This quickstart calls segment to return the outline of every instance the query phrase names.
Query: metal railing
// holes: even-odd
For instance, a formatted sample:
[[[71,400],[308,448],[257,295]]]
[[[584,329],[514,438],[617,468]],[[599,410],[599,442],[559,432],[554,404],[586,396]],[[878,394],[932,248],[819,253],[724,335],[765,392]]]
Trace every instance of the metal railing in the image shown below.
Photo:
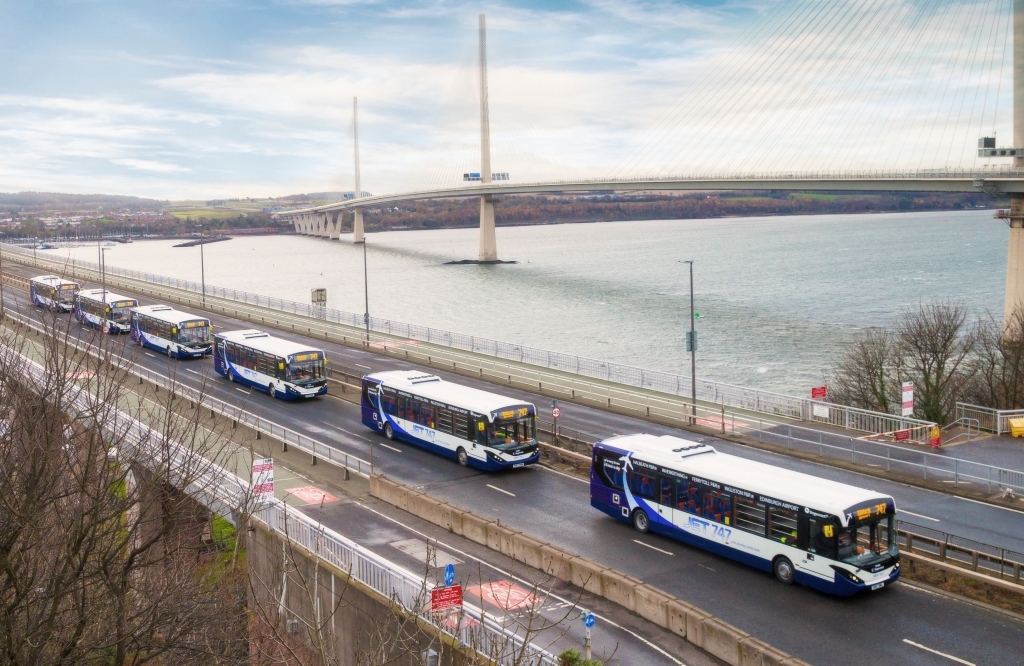
[[[434,584],[390,562],[316,522],[304,514],[289,509],[280,501],[255,514],[270,529],[285,534],[289,540],[299,545],[311,555],[350,575],[354,579],[371,588],[384,597],[397,603],[409,614],[419,617],[444,633],[457,638],[461,645],[470,647],[499,664],[530,666],[556,666],[557,661],[551,653],[530,643],[478,607],[467,604],[463,606],[463,617],[458,621],[449,623],[429,611],[429,600]]]
[[[790,423],[781,423],[731,411],[698,406],[694,424],[725,434],[740,435],[795,451],[937,483],[947,484],[951,487],[982,491],[990,495],[1001,492],[1024,493],[1024,472],[953,457],[930,451],[821,431]],[[566,428],[559,425],[556,445],[584,455],[590,455],[593,443],[605,437]],[[538,419],[538,429],[550,437],[553,424],[550,420]]]
[[[299,512],[290,509],[277,499],[253,512],[253,516],[309,553],[351,576],[390,601],[398,602],[405,612],[419,617],[439,631],[459,639],[461,645],[477,651],[494,662],[511,666],[557,666],[557,661],[551,653],[534,645],[475,606],[464,605],[463,616],[473,621],[458,622],[455,631],[442,619],[425,610],[424,603],[435,584],[390,562]],[[116,433],[115,440],[137,448],[144,454],[138,458],[144,460],[162,460],[169,454],[176,464],[192,472],[184,491],[209,509],[230,520],[236,525],[251,498],[250,485],[236,475],[209,461],[198,470],[189,461],[197,453],[176,442],[169,441],[147,425],[111,406],[101,407],[104,418],[100,426],[110,433]],[[0,353],[17,358],[26,375],[39,387],[46,387],[46,370],[39,364],[1,343]],[[97,399],[80,386],[68,394],[68,407],[86,413],[96,413]]]
[[[897,520],[898,543],[901,549],[908,552],[922,554],[942,562],[946,562],[975,572],[1005,580],[1024,586],[1022,571],[1024,567],[1024,553],[998,547],[901,520]]]
[[[683,398],[692,398],[690,377],[504,342],[381,318],[370,317],[369,331],[393,338],[423,342],[440,347],[554,371],[544,377],[549,384],[581,377],[608,383],[628,387]],[[866,433],[906,432],[911,443],[928,444],[932,422],[855,408],[757,389],[697,379],[697,400],[718,405]],[[205,296],[272,310],[349,327],[356,333],[365,326],[363,315],[251,293],[246,291],[206,285]],[[107,276],[118,276],[197,294],[204,293],[201,283],[116,267],[106,267]],[[98,265],[89,262],[73,261],[68,263],[32,256],[32,252],[8,246],[4,250],[19,253],[19,261],[28,261],[58,272],[68,268],[98,272]],[[384,343],[396,341],[380,338]]]
[[[1000,435],[1006,434],[1011,431],[1009,419],[1024,418],[1024,409],[1010,410],[999,410],[987,407],[957,402],[955,410],[955,415],[958,420],[966,418],[974,419],[978,422],[980,429]]]
[[[233,421],[282,442],[284,450],[293,447],[309,454],[317,459],[350,471],[367,479],[374,472],[372,463],[339,450],[291,429],[268,420],[259,415],[178,382],[174,379],[148,369],[126,358],[110,356],[110,362],[115,366],[174,394]],[[44,328],[20,313],[6,310],[5,314],[24,326],[41,333],[48,333]],[[65,342],[79,351],[95,355],[103,353],[98,347],[86,342],[67,337]]]

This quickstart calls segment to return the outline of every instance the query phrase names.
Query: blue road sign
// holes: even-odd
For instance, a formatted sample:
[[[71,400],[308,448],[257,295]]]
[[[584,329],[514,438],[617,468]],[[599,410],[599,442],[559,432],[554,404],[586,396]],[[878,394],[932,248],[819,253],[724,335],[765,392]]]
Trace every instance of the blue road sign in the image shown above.
[[[449,586],[453,585],[455,578],[455,569],[453,564],[450,563],[446,565],[444,572],[444,580],[445,586]]]
[[[588,629],[593,627],[596,622],[595,616],[591,613],[587,613],[584,619],[584,624]]]

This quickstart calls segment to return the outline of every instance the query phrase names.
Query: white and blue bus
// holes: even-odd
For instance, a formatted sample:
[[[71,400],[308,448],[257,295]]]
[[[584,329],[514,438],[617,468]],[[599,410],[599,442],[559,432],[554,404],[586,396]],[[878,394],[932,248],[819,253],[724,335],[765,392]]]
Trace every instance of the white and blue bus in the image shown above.
[[[214,335],[214,362],[216,371],[231,380],[265,391],[271,396],[286,400],[315,397],[327,393],[326,376],[326,357],[324,351],[272,336],[265,332],[257,330],[241,330],[221,333]]]
[[[130,315],[131,309],[138,306],[138,300],[99,289],[80,290],[77,295],[74,315],[81,323],[101,330],[105,333],[117,334],[130,332]]]
[[[832,594],[848,596],[864,590],[877,590],[899,579],[900,561],[895,534],[895,504],[890,496],[723,453],[706,444],[670,436],[637,434],[612,437],[594,445],[591,478],[591,505],[617,519],[630,523],[641,532],[652,531],[773,573],[776,578],[787,585],[796,582]]]
[[[131,338],[142,346],[148,347],[175,359],[201,357],[212,353],[211,326],[209,320],[192,314],[176,310],[166,304],[134,307],[131,312]]]
[[[391,439],[399,439],[454,459],[462,466],[471,466],[488,471],[534,464],[539,461],[539,448],[536,437],[536,412],[533,404],[446,381],[437,376],[417,371],[387,371],[364,376],[362,380],[362,420],[365,425]]]
[[[75,298],[81,286],[76,282],[65,280],[55,275],[44,275],[30,278],[30,296],[32,301],[36,306],[43,307],[59,312],[71,312],[74,308]]]

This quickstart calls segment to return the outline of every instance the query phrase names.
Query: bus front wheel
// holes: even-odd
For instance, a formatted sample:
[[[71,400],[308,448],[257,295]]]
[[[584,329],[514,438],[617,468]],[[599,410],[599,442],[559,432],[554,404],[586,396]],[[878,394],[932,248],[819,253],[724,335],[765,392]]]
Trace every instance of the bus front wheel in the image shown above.
[[[457,461],[459,465],[464,467],[468,466],[468,455],[465,449],[460,446],[457,451]]]
[[[394,432],[392,427],[390,423],[385,424],[384,432],[387,439],[392,440],[394,439]]]
[[[647,533],[650,527],[649,518],[645,511],[642,509],[638,509],[633,512],[632,521],[633,525],[636,530],[642,533]]]
[[[793,565],[789,559],[785,557],[778,557],[773,562],[773,571],[776,578],[781,582],[787,585],[793,584],[795,580],[795,570]]]

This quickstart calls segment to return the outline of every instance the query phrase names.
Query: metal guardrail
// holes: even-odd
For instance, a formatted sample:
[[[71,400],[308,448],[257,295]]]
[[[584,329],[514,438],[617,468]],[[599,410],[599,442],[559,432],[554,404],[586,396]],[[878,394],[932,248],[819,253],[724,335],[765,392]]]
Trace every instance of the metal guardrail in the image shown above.
[[[338,568],[390,601],[398,602],[404,611],[420,618],[496,663],[511,666],[557,666],[556,658],[549,652],[530,643],[477,607],[465,604],[462,618],[471,618],[471,622],[461,621],[454,631],[444,620],[424,609],[424,601],[435,584],[390,562],[299,512],[290,509],[279,499],[253,513],[271,530],[277,531],[312,555]],[[250,485],[232,473],[209,461],[184,490],[209,509],[229,519],[236,525],[250,498]],[[187,461],[194,453],[178,443],[170,442],[147,425],[107,404],[101,409],[106,417],[100,427],[118,435],[117,439],[138,448],[151,459],[160,460],[169,452],[183,468],[194,469]],[[0,344],[0,353],[16,357],[39,388],[45,386],[45,368],[5,345]],[[84,412],[96,411],[95,396],[79,388],[68,395],[70,406]]]
[[[372,463],[329,446],[321,442],[238,407],[180,383],[171,378],[152,371],[127,359],[111,357],[111,362],[120,369],[138,376],[142,380],[148,380],[156,386],[169,391],[204,408],[282,442],[285,451],[291,446],[309,454],[313,457],[367,478],[374,472]],[[46,330],[24,315],[7,310],[5,314],[20,324],[41,333],[46,334]],[[68,338],[66,342],[81,352],[96,355],[101,351],[94,345]]]
[[[690,377],[499,341],[371,316],[369,326],[371,333],[424,343],[549,370],[542,381],[557,385],[578,385],[574,377],[587,378],[675,397],[678,403],[682,398],[692,398]],[[932,422],[865,410],[757,389],[743,387],[697,378],[697,400],[728,407],[867,433],[890,433],[907,430],[910,441],[927,445]],[[234,289],[205,285],[205,296],[291,314],[314,321],[319,320],[353,328],[353,336],[365,327],[364,315],[320,307]],[[202,296],[204,292],[201,283],[116,267],[106,267],[106,276],[117,276],[184,291]],[[82,269],[98,275],[99,267],[91,262],[75,261],[66,263],[36,256],[22,248],[7,246],[4,250],[19,254],[19,260],[59,272],[69,269]],[[377,342],[387,344],[397,340],[380,337]],[[473,362],[468,356],[463,361]]]
[[[950,484],[954,488],[983,490],[988,494],[1011,491],[1015,493],[1024,493],[1024,472],[951,457],[925,450],[905,447],[806,428],[794,424],[773,422],[726,410],[715,410],[698,406],[695,423],[725,434],[742,435],[792,450],[851,463],[934,482]],[[557,444],[576,453],[588,455],[592,452],[592,444],[602,438],[592,434],[565,428],[559,425]],[[551,421],[538,419],[538,429],[550,437],[553,425]]]
[[[937,561],[950,563],[971,571],[1009,581],[1024,588],[1024,579],[1021,572],[1024,567],[1024,553],[998,547],[901,520],[897,520],[897,532],[901,549],[908,552],[922,554]]]
[[[976,420],[979,425],[980,429],[999,435],[1007,434],[1011,430],[1009,420],[1016,418],[1024,418],[1024,409],[1010,410],[998,410],[987,407],[957,402],[955,410],[957,420],[968,418]]]
[[[460,621],[449,623],[457,625],[454,631],[449,624],[429,611],[430,590],[434,588],[434,584],[389,562],[298,512],[288,510],[281,502],[277,502],[255,515],[271,529],[285,534],[288,539],[304,548],[309,554],[345,572],[361,583],[373,589],[385,598],[397,602],[407,613],[417,616],[444,633],[457,638],[461,645],[470,647],[496,663],[518,666],[557,666],[557,660],[551,653],[530,643],[477,607],[465,603]]]

